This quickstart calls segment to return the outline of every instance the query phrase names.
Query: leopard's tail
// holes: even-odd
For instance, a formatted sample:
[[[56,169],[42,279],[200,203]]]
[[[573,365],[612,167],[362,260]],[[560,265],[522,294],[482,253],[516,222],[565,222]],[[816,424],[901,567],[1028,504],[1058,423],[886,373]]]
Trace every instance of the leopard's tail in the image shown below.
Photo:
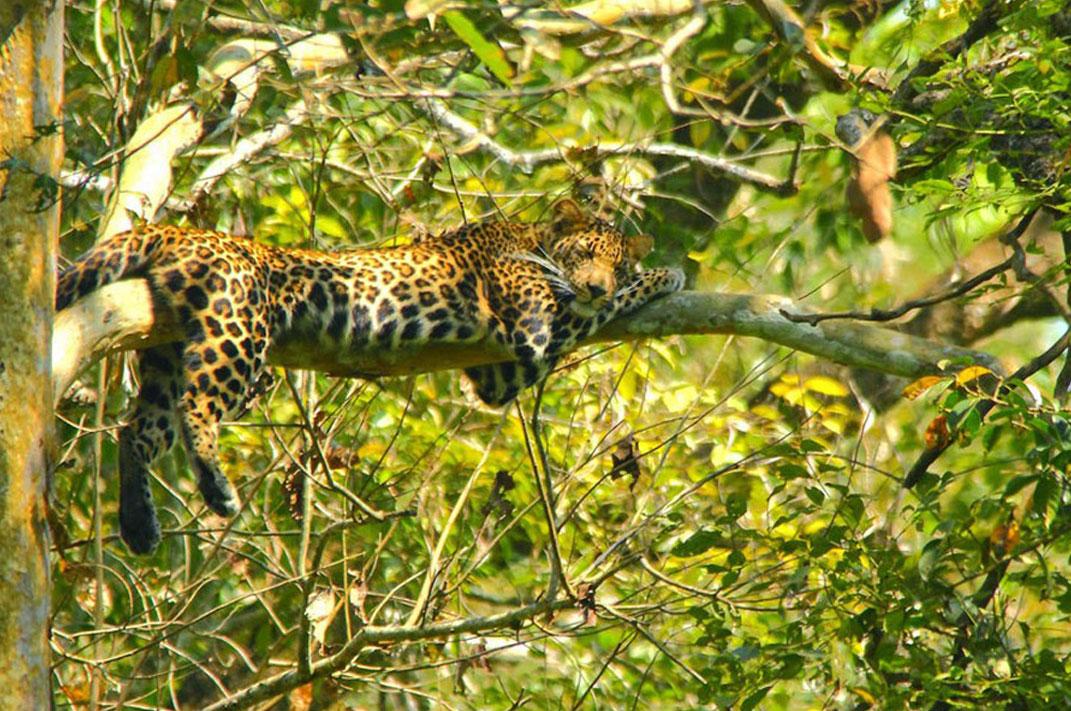
[[[81,256],[70,266],[61,272],[58,279],[54,308],[59,311],[98,288],[140,273],[151,263],[157,244],[156,231],[151,228],[117,234],[100,242]]]

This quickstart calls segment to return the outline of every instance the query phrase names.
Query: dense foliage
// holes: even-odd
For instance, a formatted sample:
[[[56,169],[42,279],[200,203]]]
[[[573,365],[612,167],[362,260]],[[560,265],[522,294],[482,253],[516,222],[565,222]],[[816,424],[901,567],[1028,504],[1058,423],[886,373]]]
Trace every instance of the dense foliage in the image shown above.
[[[903,388],[763,342],[692,336],[587,351],[503,413],[475,407],[462,396],[454,372],[366,382],[287,372],[222,439],[221,460],[246,503],[233,522],[207,513],[179,448],[156,468],[165,542],[151,558],[132,557],[118,540],[115,430],[133,389],[125,359],[115,356],[84,377],[100,406],[63,405],[61,459],[54,483],[54,619],[56,704],[200,708],[276,674],[350,653],[329,675],[281,689],[282,707],[387,708],[813,708],[1067,705],[1071,667],[1071,433],[1061,361],[999,389],[979,370]],[[64,253],[70,257],[93,241],[107,202],[99,181],[121,176],[127,142],[141,121],[167,101],[192,100],[207,131],[176,163],[173,197],[158,218],[245,233],[265,242],[333,249],[398,241],[500,213],[535,220],[556,196],[577,195],[627,229],[656,236],[654,262],[683,265],[695,289],[787,294],[825,311],[889,306],[981,271],[1018,248],[1025,259],[945,308],[939,325],[916,319],[917,333],[997,353],[1009,374],[1045,351],[1069,327],[1063,245],[1034,228],[1007,246],[992,241],[1035,208],[1054,216],[1057,234],[1067,207],[1071,19],[1060,2],[827,2],[788,9],[773,3],[650,3],[647,12],[628,14],[634,3],[586,2],[573,13],[495,3],[109,0],[68,5]],[[871,246],[844,198],[855,160],[836,131],[837,118],[856,106],[880,115],[900,154],[892,234]],[[346,645],[368,626],[438,624],[508,612],[552,595],[555,549],[574,602],[504,624]],[[207,71],[213,53],[230,40],[255,37],[275,48],[247,97]],[[303,71],[287,61],[287,47],[313,31],[340,37],[348,60]],[[250,153],[201,195],[196,191],[209,163],[284,124],[293,130]],[[950,447],[910,491],[901,481],[921,451]],[[1005,308],[1011,330],[969,329],[975,310]],[[551,479],[557,519],[550,526],[539,483]],[[361,505],[392,514],[376,522]]]

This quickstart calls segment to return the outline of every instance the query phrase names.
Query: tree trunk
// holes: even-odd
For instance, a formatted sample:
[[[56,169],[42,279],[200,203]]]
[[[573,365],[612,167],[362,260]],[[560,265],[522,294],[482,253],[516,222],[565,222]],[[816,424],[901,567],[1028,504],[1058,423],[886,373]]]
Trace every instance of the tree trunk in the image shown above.
[[[50,707],[48,533],[46,523],[46,487],[52,418],[50,345],[53,313],[55,256],[59,214],[57,184],[62,157],[62,140],[59,129],[62,88],[63,0],[28,0],[20,3],[0,2],[0,168],[0,322],[0,688],[4,689],[5,708],[42,709]]]

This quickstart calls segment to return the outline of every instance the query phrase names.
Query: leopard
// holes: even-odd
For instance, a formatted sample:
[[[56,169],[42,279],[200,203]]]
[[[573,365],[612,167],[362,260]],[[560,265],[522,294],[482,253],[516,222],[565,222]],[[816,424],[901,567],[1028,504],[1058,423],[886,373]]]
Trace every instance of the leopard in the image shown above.
[[[181,439],[206,507],[220,516],[234,516],[240,509],[238,496],[218,463],[220,423],[240,417],[255,397],[273,348],[297,340],[337,352],[356,348],[396,349],[404,344],[477,343],[492,339],[510,359],[464,369],[465,390],[488,406],[503,406],[546,377],[563,356],[607,322],[682,288],[683,274],[674,268],[641,269],[639,263],[653,247],[653,237],[641,233],[628,236],[603,219],[591,215],[569,197],[553,203],[549,218],[534,223],[495,218],[476,222],[404,244],[333,251],[275,246],[218,231],[150,223],[100,241],[59,274],[54,302],[57,312],[106,285],[125,279],[144,278],[150,286],[154,308],[179,326],[179,339],[140,350],[135,367],[140,388],[118,436],[120,538],[134,554],[151,554],[161,541],[161,531],[150,488],[150,466]]]

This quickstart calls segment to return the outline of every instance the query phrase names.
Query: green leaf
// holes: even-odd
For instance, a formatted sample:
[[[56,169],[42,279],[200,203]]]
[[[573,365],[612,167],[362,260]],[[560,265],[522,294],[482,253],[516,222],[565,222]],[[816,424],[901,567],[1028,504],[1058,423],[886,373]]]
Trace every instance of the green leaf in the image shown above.
[[[928,581],[931,577],[939,559],[943,551],[944,543],[943,539],[935,539],[928,542],[924,547],[918,561],[918,571],[922,579]]]
[[[751,694],[741,702],[740,707],[741,711],[750,711],[758,706],[758,705],[766,696],[772,687],[767,686]]]
[[[443,18],[458,37],[467,44],[484,65],[502,82],[508,86],[511,85],[514,72],[501,47],[485,38],[471,21],[461,11],[450,11],[443,14]]]
[[[718,532],[706,529],[701,529],[693,534],[686,540],[679,543],[672,549],[672,555],[680,557],[687,557],[701,554],[712,548],[724,545],[726,541],[723,535]]]
[[[1008,497],[1013,495],[1039,478],[1037,474],[1028,474],[1015,477],[1006,484],[1004,492],[1004,496]]]
[[[805,661],[803,657],[797,654],[788,654],[781,658],[781,667],[776,673],[777,677],[783,679],[792,679],[798,676],[803,667]]]
[[[791,462],[786,462],[778,466],[778,472],[785,481],[800,478],[809,478],[810,474],[809,470],[799,464]]]

